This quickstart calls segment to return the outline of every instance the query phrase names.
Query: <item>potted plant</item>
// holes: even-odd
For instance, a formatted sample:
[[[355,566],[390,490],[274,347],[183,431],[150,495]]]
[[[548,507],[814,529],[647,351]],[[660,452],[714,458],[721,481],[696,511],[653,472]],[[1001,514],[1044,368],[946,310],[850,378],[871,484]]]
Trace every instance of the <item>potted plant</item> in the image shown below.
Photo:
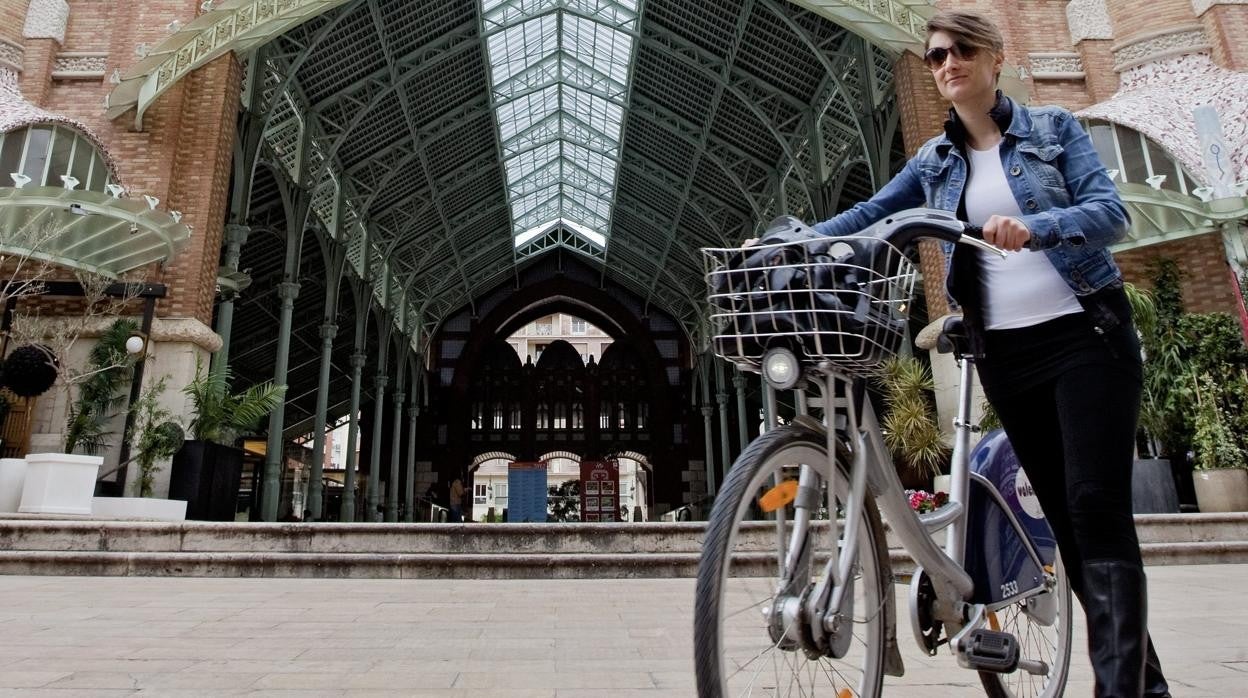
[[[1178,395],[1172,388],[1186,370],[1177,341],[1177,328],[1182,309],[1177,265],[1160,263],[1153,293],[1127,282],[1125,288],[1141,343],[1144,372],[1144,383],[1141,397],[1140,424],[1144,438],[1139,442],[1132,474],[1132,503],[1134,513],[1174,513],[1180,511],[1179,498],[1170,459],[1163,456],[1163,443],[1172,443],[1175,430],[1170,410]]]
[[[940,431],[933,397],[934,383],[929,369],[913,357],[894,356],[881,365],[876,380],[883,391],[885,409],[881,424],[886,445],[892,454],[904,483],[914,489],[925,489],[930,480],[941,475],[948,466],[951,450]]]
[[[234,446],[240,432],[252,428],[279,405],[285,394],[285,386],[275,386],[270,382],[251,387],[239,393],[230,393],[230,373],[206,371],[198,363],[195,377],[183,390],[191,402],[192,418],[188,426],[192,438],[183,442],[172,461],[169,498],[187,500],[186,518],[200,520],[233,521],[242,470],[243,452]]]
[[[159,397],[165,392],[168,376],[163,376],[150,384],[130,409],[134,417],[131,429],[126,437],[133,446],[134,454],[127,463],[135,463],[138,467],[138,476],[134,483],[135,497],[96,497],[93,501],[93,513],[102,516],[167,520],[185,520],[187,502],[182,500],[154,498],[154,479],[159,470],[158,462],[171,458],[182,446],[184,439],[183,427],[173,418],[172,413],[160,404]]]
[[[1194,486],[1201,513],[1248,511],[1248,461],[1231,428],[1231,420],[1225,411],[1222,398],[1226,388],[1217,385],[1207,372],[1195,380],[1196,410],[1194,416],[1195,429],[1192,444],[1195,456]],[[1240,391],[1248,387],[1248,379],[1236,386]]]

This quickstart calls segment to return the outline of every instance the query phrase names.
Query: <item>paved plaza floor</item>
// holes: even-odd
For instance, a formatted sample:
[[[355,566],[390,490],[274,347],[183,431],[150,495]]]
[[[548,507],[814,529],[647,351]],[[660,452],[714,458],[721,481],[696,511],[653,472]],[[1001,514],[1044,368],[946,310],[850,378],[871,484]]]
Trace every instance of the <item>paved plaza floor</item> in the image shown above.
[[[564,697],[569,696],[693,696],[691,633],[692,580],[452,581],[146,578],[0,577],[0,695],[98,696],[335,695]],[[1150,567],[1152,628],[1176,697],[1248,696],[1248,603],[1244,596],[1248,565]],[[886,696],[982,696],[975,675],[957,668],[951,656],[921,657],[906,626],[898,628],[908,675],[886,680]],[[1091,696],[1090,670],[1084,649],[1083,618],[1078,616],[1070,696]]]

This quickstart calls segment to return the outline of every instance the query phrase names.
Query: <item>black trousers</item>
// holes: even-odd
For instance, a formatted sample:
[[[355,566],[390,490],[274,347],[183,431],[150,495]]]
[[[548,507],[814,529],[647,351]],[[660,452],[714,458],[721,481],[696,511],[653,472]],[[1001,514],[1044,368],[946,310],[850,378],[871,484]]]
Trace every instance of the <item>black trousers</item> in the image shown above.
[[[1140,565],[1140,551],[1132,514],[1131,481],[1141,386],[1139,348],[1133,325],[1129,322],[1099,334],[1083,312],[1025,328],[985,331],[985,355],[979,362],[979,372],[987,397],[996,410],[1056,536],[1072,587],[1077,593],[1082,591],[1082,562],[1113,559]]]

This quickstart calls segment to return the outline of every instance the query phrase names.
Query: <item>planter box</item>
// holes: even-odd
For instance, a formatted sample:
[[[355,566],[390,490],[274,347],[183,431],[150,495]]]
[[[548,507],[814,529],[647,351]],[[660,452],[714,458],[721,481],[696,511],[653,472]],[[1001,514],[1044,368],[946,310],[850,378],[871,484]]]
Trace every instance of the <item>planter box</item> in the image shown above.
[[[1179,500],[1169,459],[1140,459],[1135,461],[1132,480],[1132,494],[1133,510],[1135,514],[1179,513]]]
[[[174,456],[170,471],[169,499],[187,501],[185,518],[189,520],[234,521],[242,470],[243,452],[239,449],[205,441],[188,440]]]
[[[134,497],[94,497],[93,502],[93,515],[97,517],[124,519],[140,519],[174,521],[186,520],[187,501],[179,500]]]
[[[1200,513],[1231,512],[1248,511],[1248,470],[1240,469],[1193,470],[1193,481]]]
[[[26,476],[27,466],[25,459],[7,458],[0,460],[0,513],[17,513],[20,503],[24,484]]]
[[[58,453],[35,453],[26,456],[27,472],[18,511],[22,513],[91,515],[96,478],[103,461],[103,457]]]

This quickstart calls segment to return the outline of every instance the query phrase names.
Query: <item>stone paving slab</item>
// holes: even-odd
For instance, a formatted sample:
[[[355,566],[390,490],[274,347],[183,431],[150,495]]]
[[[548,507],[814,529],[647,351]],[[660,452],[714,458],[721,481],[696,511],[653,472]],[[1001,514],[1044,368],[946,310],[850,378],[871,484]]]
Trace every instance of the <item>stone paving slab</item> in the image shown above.
[[[24,696],[394,696],[530,698],[692,696],[691,606],[693,579],[563,580],[412,580],[0,577],[0,696]],[[1149,567],[1152,632],[1177,697],[1248,696],[1248,602],[1242,594],[1248,564]],[[951,656],[922,657],[904,625],[898,629],[908,674],[886,680],[886,696],[982,696],[975,675],[957,668]],[[1083,618],[1078,616],[1069,696],[1091,696],[1091,675],[1084,648]]]

